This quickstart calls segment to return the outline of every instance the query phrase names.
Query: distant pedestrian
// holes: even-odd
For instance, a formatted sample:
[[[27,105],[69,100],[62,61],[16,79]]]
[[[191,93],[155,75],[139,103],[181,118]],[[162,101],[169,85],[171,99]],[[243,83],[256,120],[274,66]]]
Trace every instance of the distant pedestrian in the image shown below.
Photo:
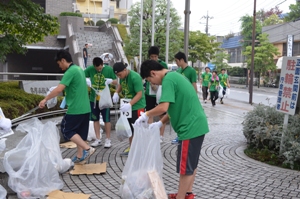
[[[212,74],[210,73],[210,69],[209,67],[205,67],[205,71],[206,72],[202,73],[200,81],[200,87],[202,90],[203,100],[205,104],[207,102],[208,94],[209,96],[208,87]]]
[[[226,93],[227,88],[230,88],[229,79],[228,75],[224,72],[227,71],[223,68],[221,71],[221,74],[218,75],[220,82],[220,86],[224,87],[223,88],[223,97],[221,98],[220,99],[220,103],[223,104],[223,98],[224,96]]]
[[[218,92],[219,82],[219,78],[217,74],[217,71],[213,71],[212,76],[209,83],[208,88],[208,89],[210,93],[210,97],[213,108],[216,104],[217,103],[215,103],[218,98]]]
[[[59,94],[64,91],[66,92],[66,103],[68,107],[67,111],[61,122],[61,130],[63,135],[66,140],[70,140],[74,142],[77,146],[77,155],[71,160],[75,163],[81,162],[85,160],[94,153],[95,149],[89,146],[85,141],[87,138],[89,126],[89,119],[91,110],[89,101],[88,92],[85,75],[83,70],[77,65],[73,64],[71,56],[69,52],[65,50],[60,50],[56,56],[56,61],[60,68],[65,72],[62,79],[57,87],[39,103],[39,108],[44,108],[47,101],[55,97]]]
[[[85,47],[83,49],[83,53],[84,63],[84,67],[87,68],[87,62],[89,54],[88,53],[88,49],[87,51],[88,47],[88,44],[85,44]]]

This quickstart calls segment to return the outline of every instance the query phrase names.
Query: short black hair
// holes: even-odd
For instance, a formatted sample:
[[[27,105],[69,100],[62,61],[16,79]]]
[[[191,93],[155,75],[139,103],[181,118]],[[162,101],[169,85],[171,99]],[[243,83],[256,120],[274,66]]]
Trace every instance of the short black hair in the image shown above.
[[[209,70],[211,69],[207,66],[206,68],[205,66],[205,69],[209,69]]]
[[[97,67],[101,65],[103,65],[103,60],[99,57],[95,57],[93,60],[93,64],[96,68]]]
[[[186,55],[182,52],[179,51],[177,54],[176,53],[174,57],[179,60],[182,59],[183,59],[186,64],[187,62]]]
[[[159,48],[156,46],[151,46],[148,51],[148,55],[150,58],[150,55],[154,54],[155,55],[159,55]]]
[[[226,71],[226,69],[222,68],[221,71]]]
[[[156,61],[152,60],[148,60],[144,61],[141,65],[141,70],[140,74],[143,79],[151,76],[150,71],[154,70],[155,71],[159,71],[164,69],[164,67]]]
[[[85,46],[88,45],[86,42]]]
[[[73,62],[72,59],[71,54],[66,50],[59,50],[56,55],[55,59],[56,63],[58,61],[62,61],[60,60],[64,59],[69,63]]]
[[[216,73],[217,75],[217,71],[215,70],[211,73]]]

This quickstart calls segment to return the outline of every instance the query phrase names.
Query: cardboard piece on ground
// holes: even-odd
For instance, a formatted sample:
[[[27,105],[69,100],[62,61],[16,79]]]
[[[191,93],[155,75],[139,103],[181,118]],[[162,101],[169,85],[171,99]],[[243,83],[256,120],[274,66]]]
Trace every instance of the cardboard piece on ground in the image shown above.
[[[55,190],[48,194],[48,195],[47,199],[75,199],[73,198],[80,199],[89,199],[91,195],[89,194],[85,194],[79,193],[81,194],[75,193],[67,193],[57,190]]]
[[[86,164],[80,165],[78,164],[74,165],[74,169],[70,171],[70,174],[75,175],[88,174],[86,175],[93,174],[97,174],[106,173],[106,168],[107,166],[105,161],[104,163],[100,164]]]
[[[151,185],[153,189],[154,193],[156,199],[167,199],[167,195],[164,188],[163,183],[157,172],[158,171],[152,170],[154,171],[148,171],[148,175],[150,179]]]
[[[67,142],[60,144],[60,147],[63,148],[68,148],[73,149],[71,148],[76,148],[77,146],[74,142],[70,141],[68,142]]]

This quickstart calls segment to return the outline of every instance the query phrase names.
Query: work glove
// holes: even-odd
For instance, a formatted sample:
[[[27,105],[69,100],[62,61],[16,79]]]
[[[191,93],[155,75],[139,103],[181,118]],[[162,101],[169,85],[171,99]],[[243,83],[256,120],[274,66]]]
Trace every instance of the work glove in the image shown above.
[[[1,128],[5,131],[9,131],[11,128],[12,124],[10,119],[6,118],[0,116],[0,128]]]
[[[123,104],[120,108],[120,109],[122,112],[126,112],[130,110],[131,108],[131,104],[129,103],[125,103],[127,104]]]
[[[118,103],[119,99],[119,97],[118,93],[114,93],[112,100],[113,100],[113,103]]]
[[[105,84],[111,84],[113,81],[113,79],[107,78],[105,78],[106,82],[105,80]]]
[[[138,126],[142,126],[141,125],[149,122],[148,121],[149,118],[146,113],[142,112],[141,111],[141,116],[136,120],[134,124]]]
[[[155,122],[149,125],[149,129],[152,130],[157,127],[158,127],[159,130],[163,125],[164,124],[160,121],[156,122]]]
[[[91,80],[88,78],[86,78],[86,83],[88,87],[92,87]]]

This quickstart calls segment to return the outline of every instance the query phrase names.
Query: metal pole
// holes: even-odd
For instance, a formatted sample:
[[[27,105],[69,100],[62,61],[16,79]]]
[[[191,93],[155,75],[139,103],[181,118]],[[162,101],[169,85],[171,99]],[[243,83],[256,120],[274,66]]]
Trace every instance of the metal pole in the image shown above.
[[[166,34],[166,47],[165,60],[166,64],[168,64],[169,52],[169,31],[170,15],[170,0],[168,0],[167,3],[167,19]]]
[[[251,62],[251,68],[250,75],[249,92],[249,104],[252,104],[253,100],[253,87],[254,71],[254,55],[255,39],[255,34],[256,18],[256,0],[254,0],[254,4],[253,17],[253,24],[252,28],[253,26],[252,33],[252,45]]]
[[[154,29],[155,25],[155,0],[152,0],[152,33],[151,42],[151,46],[154,46],[154,39],[155,27]]]
[[[140,19],[140,47],[139,51],[140,49],[139,56],[139,65],[137,71],[138,69],[138,73],[140,73],[140,69],[142,61],[142,42],[143,26],[143,0],[141,0],[141,4]]]
[[[185,3],[185,9],[184,13],[185,15],[184,32],[184,52],[188,60],[188,53],[189,37],[189,22],[190,12],[191,14],[190,9],[190,0],[186,0]]]

